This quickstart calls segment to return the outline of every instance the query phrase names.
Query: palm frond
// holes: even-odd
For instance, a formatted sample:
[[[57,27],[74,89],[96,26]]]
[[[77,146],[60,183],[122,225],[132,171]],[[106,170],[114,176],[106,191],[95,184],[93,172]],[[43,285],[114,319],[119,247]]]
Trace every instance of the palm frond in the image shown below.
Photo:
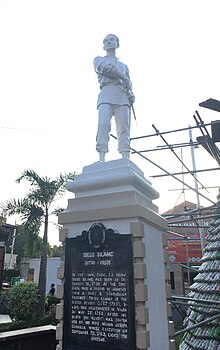
[[[29,181],[32,187],[29,192],[27,196],[29,200],[35,200],[39,204],[45,207],[49,208],[50,204],[56,199],[62,195],[66,190],[65,185],[67,181],[74,179],[75,173],[69,173],[61,174],[54,181],[47,177],[41,177],[37,175],[35,171],[31,170],[25,170],[22,174],[16,181],[19,184],[21,180],[25,179]]]
[[[16,181],[18,183],[22,182],[20,181],[24,179],[25,179],[30,182],[31,186],[39,186],[39,187],[44,183],[44,179],[42,178],[33,170],[27,169],[29,170],[25,170],[22,174]]]
[[[11,216],[9,215],[21,214],[23,210],[25,203],[25,199],[11,199],[5,203],[1,203],[0,207],[3,214],[7,215]]]
[[[65,209],[60,207],[55,209],[50,213],[53,215],[58,216],[59,214],[60,213],[64,211]]]
[[[27,197],[23,198],[25,199],[21,199],[15,200],[17,199],[12,199],[5,203],[6,204],[2,203],[1,206],[2,213],[9,216],[18,214],[19,216],[20,214],[23,223],[27,223],[31,221],[33,222],[37,221],[41,222],[44,215],[44,213],[43,208],[37,205],[34,201]]]
[[[74,180],[75,176],[76,173],[71,172],[69,173],[60,174],[60,176],[56,178],[57,190],[57,192],[58,196],[62,195],[66,190],[65,186],[68,181]]]

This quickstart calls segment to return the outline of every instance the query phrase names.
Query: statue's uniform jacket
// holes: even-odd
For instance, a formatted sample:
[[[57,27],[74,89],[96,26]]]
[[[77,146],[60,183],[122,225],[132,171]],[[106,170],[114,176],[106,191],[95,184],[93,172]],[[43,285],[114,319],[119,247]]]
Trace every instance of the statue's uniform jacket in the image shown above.
[[[94,60],[94,67],[98,77],[98,81],[100,86],[101,91],[98,97],[97,108],[100,104],[105,103],[121,105],[126,105],[130,106],[130,104],[127,95],[126,90],[123,86],[123,81],[119,78],[117,73],[120,72],[122,73],[130,80],[128,67],[117,59],[105,56],[107,57],[96,57]]]
[[[108,152],[109,133],[111,129],[110,121],[112,116],[115,116],[117,134],[118,138],[118,148],[119,152],[130,151],[130,105],[128,97],[128,93],[123,85],[123,81],[120,77],[121,73],[127,77],[130,80],[128,67],[116,58],[107,56],[103,57],[98,56],[94,60],[94,69],[97,74],[100,87],[101,90],[98,97],[97,106],[99,114],[98,128],[96,142],[97,140],[96,148],[98,152]],[[130,81],[130,90],[132,85]]]

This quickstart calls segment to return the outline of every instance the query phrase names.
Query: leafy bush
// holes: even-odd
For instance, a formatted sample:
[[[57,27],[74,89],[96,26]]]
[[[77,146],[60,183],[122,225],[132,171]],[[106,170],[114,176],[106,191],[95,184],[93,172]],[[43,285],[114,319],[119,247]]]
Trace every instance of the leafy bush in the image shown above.
[[[10,315],[11,313],[11,311],[9,305],[9,299],[8,295],[9,291],[2,291],[4,292],[0,292],[0,314],[5,314]]]
[[[31,324],[36,318],[37,312],[38,299],[39,299],[38,293],[38,289],[36,284],[32,282],[26,282],[15,286],[11,288],[10,292],[9,293],[9,304],[14,316],[15,320],[15,321],[19,321],[28,322]]]
[[[54,295],[52,295],[48,293],[46,297],[45,303],[46,309],[47,311],[47,307],[48,308],[52,305],[57,305],[60,301],[61,300]]]

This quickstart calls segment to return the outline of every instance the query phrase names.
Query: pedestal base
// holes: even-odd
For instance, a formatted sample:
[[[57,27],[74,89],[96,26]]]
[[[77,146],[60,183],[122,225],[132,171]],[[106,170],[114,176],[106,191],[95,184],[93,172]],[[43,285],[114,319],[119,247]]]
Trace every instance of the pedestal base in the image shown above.
[[[106,163],[100,162],[84,167],[82,173],[67,185],[68,190],[75,193],[75,198],[69,200],[67,210],[59,215],[59,223],[63,225],[59,239],[64,242],[65,237],[75,237],[86,231],[95,223],[99,223],[121,234],[132,234],[133,240],[133,256],[136,317],[136,343],[137,349],[165,350],[172,349],[169,339],[167,305],[166,297],[170,297],[170,288],[168,282],[169,276],[167,268],[168,258],[166,247],[166,240],[164,232],[167,228],[167,223],[158,213],[158,208],[151,202],[160,196],[144,176],[143,172],[133,163],[128,159],[120,159]]]

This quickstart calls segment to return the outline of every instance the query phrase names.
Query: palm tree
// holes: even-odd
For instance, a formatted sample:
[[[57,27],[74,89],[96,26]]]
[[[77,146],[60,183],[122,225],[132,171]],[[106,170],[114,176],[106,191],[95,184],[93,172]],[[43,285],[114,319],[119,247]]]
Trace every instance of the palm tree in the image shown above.
[[[35,244],[40,239],[39,235],[40,229],[42,222],[44,213],[41,207],[40,207],[26,196],[24,199],[17,200],[13,199],[9,200],[6,204],[1,203],[1,208],[4,215],[14,215],[19,214],[22,220],[22,224],[18,228],[17,236],[15,244],[19,241],[18,237],[22,235],[25,240],[22,245],[23,249],[22,248],[22,253],[26,252],[29,255],[24,255],[32,257],[34,249]],[[12,240],[12,236],[8,243],[9,245]]]
[[[34,170],[25,170],[22,174],[16,181],[18,183],[25,179],[29,182],[31,186],[30,191],[23,200],[17,201],[14,200],[7,202],[3,209],[8,215],[21,214],[26,224],[30,227],[34,225],[44,224],[43,243],[42,241],[40,268],[38,286],[40,298],[39,297],[38,313],[39,317],[44,316],[45,310],[46,277],[48,248],[48,231],[49,215],[53,213],[48,212],[52,204],[63,195],[66,189],[65,186],[66,182],[74,179],[74,173],[62,174],[54,180],[51,180],[47,177],[40,177]]]

